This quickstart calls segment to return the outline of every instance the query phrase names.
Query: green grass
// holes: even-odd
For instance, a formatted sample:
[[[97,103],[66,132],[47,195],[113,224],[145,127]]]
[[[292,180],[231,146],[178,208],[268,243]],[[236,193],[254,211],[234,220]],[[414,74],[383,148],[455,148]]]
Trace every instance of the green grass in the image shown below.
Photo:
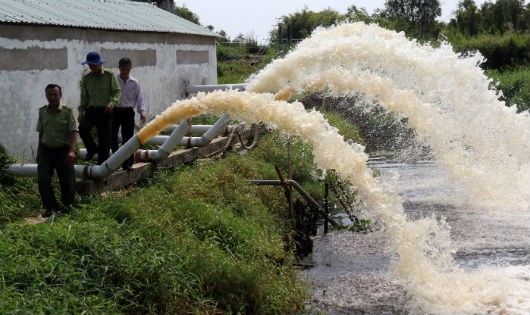
[[[218,82],[220,84],[232,84],[245,82],[252,74],[256,73],[278,56],[276,49],[272,47],[265,47],[259,46],[255,47],[235,46],[217,45],[217,54],[218,64],[217,68]]]
[[[40,200],[37,187],[36,182],[33,178],[18,178],[9,174],[4,170],[10,165],[16,161],[8,155],[6,150],[0,143],[0,226],[18,219],[22,217],[37,213],[40,208]]]
[[[337,113],[332,111],[321,109],[321,111],[330,124],[338,129],[338,133],[342,135],[345,140],[351,139],[354,143],[364,144],[364,140],[362,138],[360,134],[359,128],[355,125],[354,125],[343,117]]]
[[[530,109],[530,67],[521,67],[503,71],[498,71],[490,70],[485,73],[494,81],[497,88],[503,92],[501,99],[506,102],[507,106],[511,106],[516,105],[519,112]]]
[[[259,187],[248,183],[247,179],[274,178],[273,164],[262,161],[261,157],[267,149],[266,143],[274,142],[266,138],[263,145],[243,156],[232,154],[220,161],[180,167],[176,172],[161,173],[127,197],[118,193],[96,198],[80,206],[70,215],[36,225],[17,223],[7,224],[0,236],[0,313],[20,313],[165,314],[277,314],[295,313],[302,310],[306,296],[306,290],[298,272],[293,266],[294,260],[292,252],[285,251],[284,236],[290,232],[286,223],[286,204],[282,191],[277,187]]]

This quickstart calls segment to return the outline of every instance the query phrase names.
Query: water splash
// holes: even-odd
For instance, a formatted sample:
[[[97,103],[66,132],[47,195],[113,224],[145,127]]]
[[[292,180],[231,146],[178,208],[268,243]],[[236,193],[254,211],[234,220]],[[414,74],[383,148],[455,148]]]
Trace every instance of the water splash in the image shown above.
[[[313,89],[327,89],[341,93],[360,92],[368,99],[376,101],[392,111],[408,117],[410,125],[428,140],[439,161],[451,171],[453,180],[471,194],[470,202],[476,205],[525,211],[529,209],[530,191],[530,120],[527,114],[515,114],[515,107],[509,108],[499,101],[496,91],[488,89],[490,81],[477,66],[482,60],[479,54],[465,59],[454,53],[449,45],[444,44],[439,48],[419,44],[406,38],[404,34],[386,30],[374,25],[358,23],[341,25],[335,28],[318,30],[284,58],[274,62],[256,76],[249,84],[248,89],[255,92],[278,92],[283,97]]]
[[[522,126],[528,122],[528,117],[515,114],[497,101],[495,93],[487,89],[488,81],[476,67],[479,57],[461,59],[446,46],[436,49],[409,41],[404,36],[372,25],[348,24],[317,32],[284,58],[276,61],[255,77],[249,84],[250,92],[224,92],[200,93],[193,99],[178,101],[138,133],[141,144],[170,124],[192,115],[211,113],[219,115],[227,111],[231,117],[251,123],[265,122],[285,133],[301,136],[312,145],[316,164],[323,169],[335,169],[337,174],[357,187],[361,197],[371,208],[373,216],[382,219],[391,238],[392,249],[400,256],[396,266],[396,273],[416,302],[410,305],[410,312],[433,312],[441,314],[475,314],[488,312],[498,314],[527,314],[530,310],[530,268],[481,269],[467,274],[455,265],[452,256],[449,228],[444,222],[429,218],[413,221],[407,220],[400,199],[392,186],[374,177],[366,165],[368,157],[359,146],[347,144],[318,111],[307,111],[300,102],[289,103],[275,99],[290,95],[294,92],[323,88],[342,93],[357,91],[377,101],[393,111],[407,116],[411,125],[427,137],[442,163],[452,170],[453,177],[478,197],[489,197],[488,205],[506,202],[515,209],[527,209],[528,179],[527,147],[511,151],[517,144],[520,148],[528,138],[528,132]],[[499,131],[514,138],[499,140]],[[524,198],[524,202],[517,202],[518,198]],[[498,163],[502,156],[505,163]]]

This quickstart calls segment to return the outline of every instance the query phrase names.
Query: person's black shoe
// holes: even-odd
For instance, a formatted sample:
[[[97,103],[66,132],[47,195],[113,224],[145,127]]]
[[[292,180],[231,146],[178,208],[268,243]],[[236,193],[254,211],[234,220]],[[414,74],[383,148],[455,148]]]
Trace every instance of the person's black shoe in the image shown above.
[[[53,215],[53,211],[49,210],[44,210],[42,213],[42,217],[45,218],[51,217]]]
[[[122,167],[123,170],[128,172],[132,171],[132,166],[126,165]]]

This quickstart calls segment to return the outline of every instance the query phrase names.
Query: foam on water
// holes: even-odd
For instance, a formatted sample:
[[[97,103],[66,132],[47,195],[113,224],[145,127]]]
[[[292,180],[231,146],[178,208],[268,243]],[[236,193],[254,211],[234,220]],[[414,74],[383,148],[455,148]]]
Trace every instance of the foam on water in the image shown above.
[[[494,209],[504,204],[509,210],[525,213],[530,190],[528,156],[528,117],[516,114],[497,100],[494,92],[488,90],[488,81],[477,66],[478,57],[463,59],[454,54],[448,45],[437,49],[409,41],[401,34],[362,24],[344,24],[330,29],[320,30],[284,58],[275,61],[255,77],[248,86],[249,92],[224,92],[200,93],[194,98],[176,102],[138,133],[141,144],[170,124],[192,115],[211,113],[219,115],[227,111],[232,118],[252,123],[264,122],[288,134],[299,135],[312,144],[316,163],[321,169],[335,169],[337,174],[357,187],[361,198],[370,207],[371,215],[383,221],[391,240],[391,248],[399,257],[395,267],[396,275],[413,299],[409,307],[411,313],[466,314],[530,314],[530,270],[528,266],[504,268],[484,268],[471,272],[465,272],[454,264],[448,225],[431,217],[410,222],[404,213],[401,201],[392,185],[374,177],[366,163],[368,158],[361,146],[348,144],[318,111],[307,111],[300,102],[289,103],[274,99],[289,93],[323,88],[342,93],[359,92],[393,111],[407,116],[411,125],[428,138],[440,162],[450,170],[454,179],[474,196],[471,201],[488,205]]]

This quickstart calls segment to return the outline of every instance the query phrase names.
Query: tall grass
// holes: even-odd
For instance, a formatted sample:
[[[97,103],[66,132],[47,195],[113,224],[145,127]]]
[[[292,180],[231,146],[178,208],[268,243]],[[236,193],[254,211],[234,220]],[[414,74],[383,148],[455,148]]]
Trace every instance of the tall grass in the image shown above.
[[[44,313],[62,314],[79,313],[106,314],[280,314],[295,313],[303,308],[306,292],[298,271],[293,266],[293,254],[284,250],[284,234],[290,233],[284,219],[286,204],[281,190],[273,187],[258,187],[249,183],[246,179],[271,178],[275,174],[273,165],[260,159],[266,147],[243,156],[233,154],[218,162],[202,162],[192,166],[180,167],[176,173],[161,173],[128,196],[118,193],[96,198],[80,206],[71,214],[37,225],[9,223],[0,234],[0,313],[10,314],[15,313],[27,314]]]
[[[18,219],[21,217],[26,216],[40,212],[40,202],[37,185],[34,179],[26,178],[17,178],[7,173],[6,170],[10,164],[15,162],[15,160],[9,156],[5,148],[0,143],[0,226]]]

